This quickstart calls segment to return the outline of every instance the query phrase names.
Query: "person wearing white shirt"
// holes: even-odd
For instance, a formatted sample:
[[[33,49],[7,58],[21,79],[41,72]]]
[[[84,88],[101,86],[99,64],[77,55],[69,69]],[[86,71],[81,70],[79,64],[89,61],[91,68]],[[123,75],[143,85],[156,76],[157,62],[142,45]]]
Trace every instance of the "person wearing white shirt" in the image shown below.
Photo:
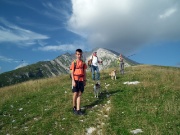
[[[102,63],[102,61],[99,61],[97,56],[97,52],[94,52],[92,56],[90,58],[91,62],[92,61],[91,65],[92,77],[93,80],[98,80],[99,82],[100,78],[100,74],[99,70],[98,63]],[[96,70],[96,75],[95,73]]]

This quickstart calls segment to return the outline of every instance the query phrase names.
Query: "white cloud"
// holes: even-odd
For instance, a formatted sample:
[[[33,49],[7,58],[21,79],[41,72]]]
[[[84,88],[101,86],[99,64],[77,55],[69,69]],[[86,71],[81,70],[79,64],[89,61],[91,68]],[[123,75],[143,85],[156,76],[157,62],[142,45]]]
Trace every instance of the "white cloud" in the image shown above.
[[[57,1],[59,2],[55,1],[51,1],[53,2],[45,2],[41,4],[47,9],[41,13],[43,13],[43,14],[51,18],[53,18],[57,20],[62,21],[62,18],[66,18],[65,19],[69,18],[70,15],[69,14],[67,9],[69,8],[69,3],[64,1]]]
[[[4,56],[0,56],[0,61],[9,62],[10,62],[10,63],[14,61],[12,58],[8,58]]]
[[[40,47],[36,49],[33,50],[47,51],[62,51],[66,52],[66,51],[70,52],[74,52],[77,48],[80,48],[84,50],[85,48],[86,47],[82,45],[68,44],[65,44],[61,45],[52,45]]]
[[[37,41],[40,46],[45,46],[47,43],[41,40],[37,40]]]
[[[119,51],[125,53],[136,49],[141,46],[146,44],[150,44],[154,42],[168,41],[179,40],[180,30],[179,23],[180,25],[180,9],[180,1],[174,0],[138,0],[139,1],[131,0],[112,0],[114,1],[106,0],[72,0],[72,14],[68,22],[68,29],[73,32],[82,36],[87,39],[92,48],[97,47],[103,47]],[[166,18],[165,20],[161,18]]]
[[[23,60],[18,60],[6,57],[7,56],[0,56],[0,61],[11,63],[19,63],[24,62],[27,63]]]
[[[27,66],[29,64],[25,62],[24,62],[21,64],[14,68],[16,69]]]
[[[5,42],[10,42],[15,43],[22,46],[30,46],[36,44],[38,40],[44,40],[49,38],[48,36],[37,33],[26,29],[24,29],[13,24],[12,24],[9,22],[2,18],[0,18],[0,22],[5,26],[0,26],[0,43]]]
[[[178,10],[176,8],[172,8],[170,9],[169,9],[159,16],[162,20],[163,19],[166,18],[170,16]]]

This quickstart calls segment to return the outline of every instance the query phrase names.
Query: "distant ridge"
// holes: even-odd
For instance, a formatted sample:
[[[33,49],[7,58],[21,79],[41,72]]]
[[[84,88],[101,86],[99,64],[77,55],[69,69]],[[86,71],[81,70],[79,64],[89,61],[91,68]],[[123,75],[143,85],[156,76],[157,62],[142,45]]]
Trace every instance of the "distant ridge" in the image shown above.
[[[0,74],[0,87],[2,87],[10,85],[15,84],[26,81],[31,80],[49,77],[58,76],[60,75],[69,73],[69,67],[71,63],[75,58],[74,54],[73,54],[66,53],[59,56],[53,60],[47,61],[42,61],[14,70]],[[100,70],[105,69],[110,67],[114,67],[118,66],[117,61],[118,56],[119,58],[119,53],[116,52],[108,49],[101,48],[97,48],[92,51],[83,53],[83,59],[87,62],[89,58],[95,50],[97,52],[98,56],[99,59],[103,60],[103,65],[99,65]],[[139,64],[137,62],[133,61],[128,58],[124,56],[125,66],[130,66]]]

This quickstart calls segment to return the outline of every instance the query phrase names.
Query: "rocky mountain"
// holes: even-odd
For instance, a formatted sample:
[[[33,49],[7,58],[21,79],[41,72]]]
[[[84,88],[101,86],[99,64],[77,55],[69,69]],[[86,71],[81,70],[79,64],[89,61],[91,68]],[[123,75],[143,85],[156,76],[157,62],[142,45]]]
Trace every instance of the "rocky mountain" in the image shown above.
[[[71,54],[67,53],[60,56],[59,56],[53,60],[49,61],[43,61],[30,65],[11,71],[0,74],[0,87],[1,87],[18,83],[29,80],[33,79],[37,79],[41,78],[50,77],[56,76],[69,73],[69,67],[71,63],[75,58],[74,54]],[[94,51],[96,51],[99,59],[103,61],[103,64],[99,65],[100,70],[108,68],[118,66],[117,61],[117,59],[119,55],[119,53],[107,49],[99,48],[89,52],[84,52],[83,55],[83,60],[87,62],[90,57]],[[138,63],[131,60],[124,56],[125,66],[130,66],[138,64]]]
[[[87,62],[92,55],[93,51],[94,52],[97,52],[98,59],[102,60],[103,62],[103,64],[100,64],[99,67],[100,70],[112,67],[114,67],[118,66],[117,60],[120,54],[114,51],[102,48],[99,48],[92,51],[92,52],[88,53],[85,54],[85,61]],[[123,55],[125,66],[126,67],[139,64],[139,63],[136,62],[131,60],[128,58],[124,56]]]

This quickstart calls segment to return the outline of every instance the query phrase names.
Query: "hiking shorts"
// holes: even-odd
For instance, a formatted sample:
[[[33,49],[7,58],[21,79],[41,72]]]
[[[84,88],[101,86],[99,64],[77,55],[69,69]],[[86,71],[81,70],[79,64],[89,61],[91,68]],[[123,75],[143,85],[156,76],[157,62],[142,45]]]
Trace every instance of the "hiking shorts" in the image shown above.
[[[73,94],[74,92],[78,92],[81,91],[82,94],[84,90],[84,82],[82,81],[76,81],[75,79],[76,87],[73,86],[72,90]]]

